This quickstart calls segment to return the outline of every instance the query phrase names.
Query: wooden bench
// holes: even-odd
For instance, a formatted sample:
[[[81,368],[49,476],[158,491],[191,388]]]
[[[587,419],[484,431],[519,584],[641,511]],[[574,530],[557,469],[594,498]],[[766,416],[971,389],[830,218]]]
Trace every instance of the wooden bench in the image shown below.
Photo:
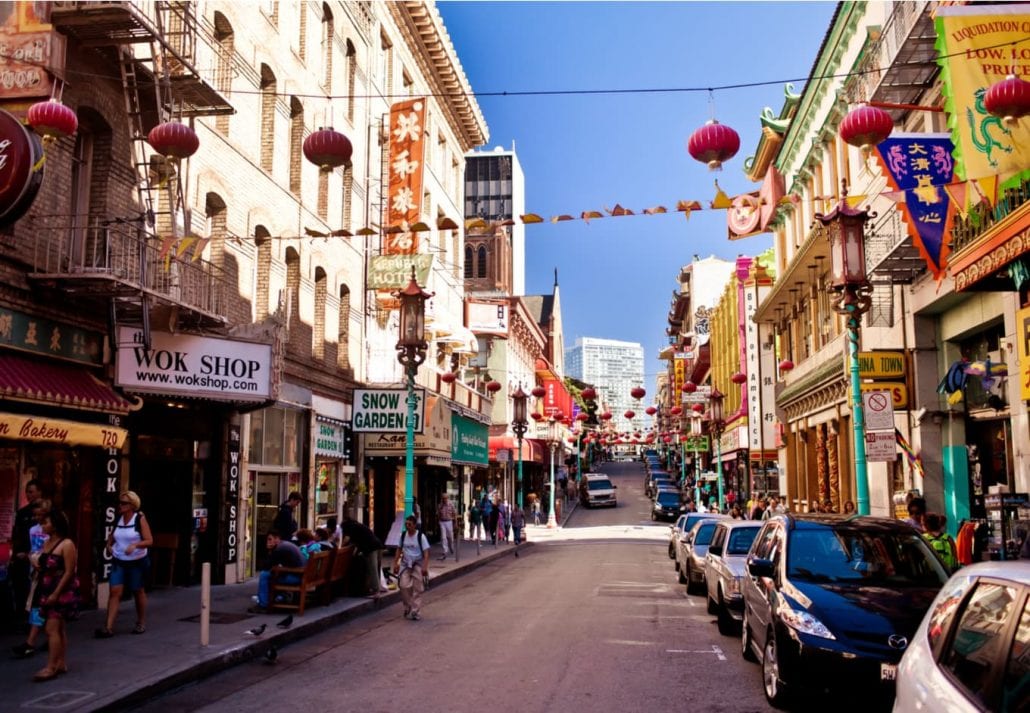
[[[323,604],[327,606],[337,590],[342,592],[351,564],[356,553],[356,547],[352,545],[347,545],[332,551],[332,563],[329,569],[326,585],[323,589]]]
[[[303,615],[309,595],[317,595],[322,589],[327,587],[332,561],[333,552],[323,551],[310,556],[305,566],[297,568],[278,567],[271,569],[270,588],[270,600],[269,604],[272,609],[282,609],[297,610],[299,615]],[[300,577],[300,582],[293,584],[283,581],[286,575],[295,575]],[[287,601],[276,601],[277,595],[287,595]]]

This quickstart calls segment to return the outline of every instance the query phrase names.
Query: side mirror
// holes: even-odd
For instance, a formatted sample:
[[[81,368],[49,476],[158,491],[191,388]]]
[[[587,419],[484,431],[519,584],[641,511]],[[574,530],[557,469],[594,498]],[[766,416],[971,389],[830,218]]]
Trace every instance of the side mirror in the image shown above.
[[[748,570],[751,576],[763,578],[773,578],[775,574],[774,569],[774,565],[771,560],[756,558],[749,558],[747,565]]]

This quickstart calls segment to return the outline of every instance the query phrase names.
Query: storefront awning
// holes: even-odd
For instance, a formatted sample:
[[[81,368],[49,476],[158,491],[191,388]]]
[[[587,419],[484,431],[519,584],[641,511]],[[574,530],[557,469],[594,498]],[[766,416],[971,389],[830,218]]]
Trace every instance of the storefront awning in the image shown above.
[[[30,441],[69,446],[84,446],[120,449],[124,446],[128,433],[126,429],[105,424],[82,423],[68,420],[4,413],[0,413],[0,439],[9,439]]]
[[[489,461],[498,462],[497,454],[499,450],[511,450],[513,459],[516,463],[518,459],[517,440],[511,436],[490,436],[489,441]],[[544,463],[543,448],[531,438],[522,440],[522,459],[524,463],[532,462],[539,463]]]
[[[4,398],[57,406],[98,411],[109,413],[125,414],[135,408],[134,403],[126,399],[95,377],[86,368],[60,363],[54,363],[8,354],[0,354],[0,398]]]

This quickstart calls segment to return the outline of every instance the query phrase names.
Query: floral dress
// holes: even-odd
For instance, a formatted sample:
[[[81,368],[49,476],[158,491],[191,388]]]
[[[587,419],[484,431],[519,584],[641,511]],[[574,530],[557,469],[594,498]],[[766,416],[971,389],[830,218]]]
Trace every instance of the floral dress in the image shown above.
[[[77,578],[73,578],[69,586],[61,593],[56,601],[48,601],[46,605],[41,605],[42,599],[51,595],[57,588],[65,573],[65,562],[64,557],[55,553],[62,543],[61,539],[50,552],[40,552],[39,558],[38,585],[35,592],[34,606],[40,607],[40,615],[45,619],[56,618],[71,619],[78,613],[79,603]]]

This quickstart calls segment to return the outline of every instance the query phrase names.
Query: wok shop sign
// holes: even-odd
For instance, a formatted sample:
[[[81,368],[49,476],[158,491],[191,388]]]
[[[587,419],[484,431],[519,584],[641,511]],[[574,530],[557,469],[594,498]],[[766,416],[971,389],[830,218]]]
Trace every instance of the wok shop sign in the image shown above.
[[[116,384],[132,392],[184,395],[226,401],[266,401],[271,395],[272,349],[271,345],[191,335],[165,333],[152,331],[150,349],[146,348],[141,330],[123,326],[118,332],[118,348],[116,352]]]

